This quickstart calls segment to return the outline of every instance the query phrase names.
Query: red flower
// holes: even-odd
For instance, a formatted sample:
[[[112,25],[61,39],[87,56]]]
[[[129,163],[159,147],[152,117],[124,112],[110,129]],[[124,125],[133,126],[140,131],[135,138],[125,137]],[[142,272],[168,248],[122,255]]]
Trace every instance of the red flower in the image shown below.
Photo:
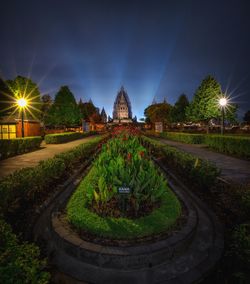
[[[127,155],[127,159],[130,161],[132,157],[131,153],[128,153]]]
[[[144,157],[145,152],[144,151],[140,151],[139,154],[141,157]]]

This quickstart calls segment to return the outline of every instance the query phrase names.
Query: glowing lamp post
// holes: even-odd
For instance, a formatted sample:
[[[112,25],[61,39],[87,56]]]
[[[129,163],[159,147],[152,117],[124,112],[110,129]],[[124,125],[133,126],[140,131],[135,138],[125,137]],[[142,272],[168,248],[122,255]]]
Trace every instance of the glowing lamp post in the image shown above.
[[[17,103],[21,110],[21,114],[22,126],[22,137],[24,137],[24,109],[27,105],[27,100],[23,98],[21,98],[17,100]]]
[[[224,96],[223,98],[220,98],[219,103],[219,104],[221,108],[222,115],[221,124],[221,133],[223,136],[224,132],[224,120],[225,112],[225,108],[227,104],[227,100]]]

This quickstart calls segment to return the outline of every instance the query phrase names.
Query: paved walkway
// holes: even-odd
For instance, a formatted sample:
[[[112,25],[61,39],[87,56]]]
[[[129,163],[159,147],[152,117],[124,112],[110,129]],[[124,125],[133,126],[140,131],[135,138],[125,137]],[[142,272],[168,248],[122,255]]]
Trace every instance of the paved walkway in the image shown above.
[[[250,161],[243,160],[212,151],[205,145],[189,144],[163,139],[158,139],[162,142],[171,146],[173,146],[181,150],[203,159],[205,159],[215,163],[218,168],[221,169],[221,177],[228,182],[232,182],[240,184],[250,184]]]
[[[44,142],[42,142],[41,147],[41,149],[32,152],[19,155],[0,161],[0,179],[3,177],[8,175],[19,169],[27,167],[33,167],[37,165],[41,160],[45,160],[49,158],[51,158],[55,155],[69,150],[74,147],[80,145],[80,144],[88,142],[96,136],[90,136],[92,137],[88,137],[69,142],[61,144],[47,144]]]

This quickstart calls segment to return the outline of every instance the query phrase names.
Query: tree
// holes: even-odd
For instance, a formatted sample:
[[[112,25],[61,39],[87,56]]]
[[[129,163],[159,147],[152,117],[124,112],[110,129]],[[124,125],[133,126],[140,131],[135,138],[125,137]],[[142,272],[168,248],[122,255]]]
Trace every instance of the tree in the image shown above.
[[[107,121],[107,115],[103,106],[100,116],[101,114],[101,119],[103,123],[106,123]]]
[[[237,123],[237,115],[238,105],[236,104],[230,103],[226,106],[225,113],[225,118],[228,122],[233,123]],[[222,114],[220,112],[220,119]]]
[[[248,123],[246,124],[250,124],[250,110],[248,110],[245,114],[243,120],[246,122]]]
[[[186,112],[185,114],[186,109],[189,105],[189,102],[187,97],[185,94],[181,94],[183,95],[180,95],[173,108],[171,109],[170,118],[172,122],[178,122],[182,123],[186,121]]]
[[[102,122],[102,118],[100,114],[97,112],[93,113],[89,118],[90,122],[94,123],[98,123]]]
[[[41,104],[40,92],[36,83],[35,83],[30,79],[25,77],[19,76],[17,76],[14,80],[10,80],[6,81],[6,82],[14,97],[14,99],[25,98],[28,102],[28,104],[25,110],[25,117],[29,118],[38,119],[39,119],[41,111],[40,112]]]
[[[94,114],[97,113],[96,107],[94,105],[91,100],[88,102],[83,103],[80,99],[80,101],[78,105],[80,110],[80,114],[82,119],[88,121],[90,121],[90,117]]]
[[[144,114],[146,118],[146,120],[144,120],[148,123],[152,123],[159,122],[167,123],[170,121],[170,117],[171,105],[165,102],[166,103],[159,103],[152,105],[151,105],[144,110]]]
[[[45,121],[48,116],[48,112],[53,103],[52,100],[51,96],[48,94],[46,94],[42,96],[41,101],[42,99],[41,112],[41,120],[44,121]]]
[[[0,80],[0,117],[1,117],[8,115],[12,111],[15,109],[13,109],[15,105],[14,96],[6,83],[1,77]]]
[[[137,116],[135,115],[133,119],[133,122],[136,123],[137,123]]]
[[[50,109],[49,109],[47,118],[45,120],[45,124],[60,127],[67,127],[78,126],[80,123],[80,113],[76,102],[74,96],[70,90],[68,86],[62,86],[58,92],[55,96],[55,99],[53,104]]]
[[[186,109],[186,114],[188,119],[194,122],[204,122],[207,126],[207,131],[209,130],[208,125],[209,121],[213,118],[218,118],[220,115],[220,109],[218,105],[218,100],[220,96],[221,98],[222,93],[220,84],[210,75],[204,79],[199,87],[196,92],[191,103]]]

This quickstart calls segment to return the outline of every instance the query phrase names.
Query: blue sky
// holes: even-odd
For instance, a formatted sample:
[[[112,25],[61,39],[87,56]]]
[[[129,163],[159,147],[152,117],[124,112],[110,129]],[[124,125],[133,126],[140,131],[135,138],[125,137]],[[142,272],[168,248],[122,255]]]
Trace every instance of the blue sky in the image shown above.
[[[173,105],[180,94],[185,93],[191,99],[200,82],[206,75],[211,74],[222,84],[222,91],[232,93],[233,99],[240,107],[239,116],[243,115],[246,110],[250,109],[250,55],[250,37],[248,29],[250,25],[250,6],[248,1],[152,1],[140,0],[100,1],[90,0],[16,1],[3,2],[1,8],[3,12],[0,18],[1,39],[0,50],[0,75],[8,80],[18,75],[29,76],[38,83],[42,94],[48,93],[53,96],[62,85],[68,85],[77,99],[91,100],[100,108],[104,107],[111,116],[115,97],[122,84],[126,88],[131,101],[133,114],[142,117],[144,110],[154,99],[161,102],[164,98]]]

